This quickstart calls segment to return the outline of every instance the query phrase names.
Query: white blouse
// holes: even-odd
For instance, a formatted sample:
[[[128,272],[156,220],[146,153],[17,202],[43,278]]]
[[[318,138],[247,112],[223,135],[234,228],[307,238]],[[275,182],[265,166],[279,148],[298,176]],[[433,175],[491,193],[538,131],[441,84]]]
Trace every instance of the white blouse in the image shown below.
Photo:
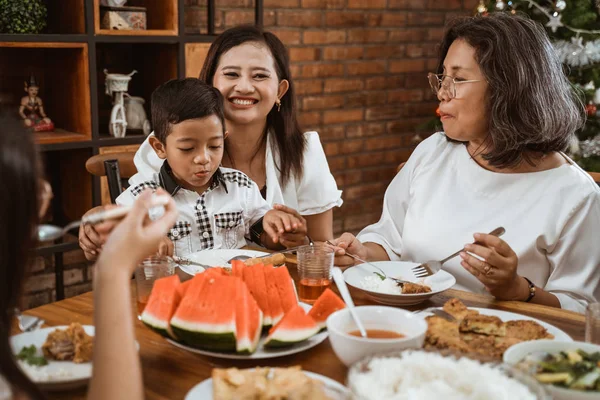
[[[307,144],[304,152],[302,177],[292,177],[285,185],[281,185],[281,174],[278,166],[280,157],[274,144],[271,139],[271,134],[267,136],[266,157],[266,181],[267,193],[266,200],[270,204],[280,203],[295,209],[302,215],[312,215],[321,213],[335,207],[341,206],[343,202],[341,198],[342,191],[338,190],[335,180],[329,169],[326,157],[317,132],[311,131],[304,134]],[[162,164],[162,160],[156,155],[147,138],[139,148],[134,158],[134,162],[138,172],[144,175],[151,175],[158,172]]]
[[[473,160],[464,145],[449,142],[443,133],[436,133],[420,144],[386,190],[381,221],[365,228],[357,237],[363,242],[374,242],[384,247],[391,260],[404,260],[418,262],[441,259],[473,241],[473,233],[490,231],[502,225],[506,230],[503,238],[517,254],[519,261],[517,273],[530,279],[533,283],[558,297],[562,308],[584,313],[587,303],[600,300],[600,245],[598,234],[600,227],[600,189],[589,175],[568,158],[569,163],[554,169],[530,173],[497,173],[484,169]],[[455,288],[485,294],[484,285],[460,265],[460,256],[444,263],[443,268],[455,276],[457,281]]]

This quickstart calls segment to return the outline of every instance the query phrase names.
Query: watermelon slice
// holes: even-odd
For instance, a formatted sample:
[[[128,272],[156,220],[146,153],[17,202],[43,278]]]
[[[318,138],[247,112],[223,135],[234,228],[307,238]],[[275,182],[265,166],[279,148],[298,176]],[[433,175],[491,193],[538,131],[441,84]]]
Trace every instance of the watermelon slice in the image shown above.
[[[252,296],[245,283],[240,279],[236,279],[237,290],[236,305],[236,351],[239,353],[251,354],[256,350],[262,331],[262,312],[254,298]]]
[[[224,351],[236,351],[236,304],[230,299],[235,299],[237,289],[236,278],[224,276],[213,276],[203,273],[195,276],[185,296],[171,319],[170,324],[174,333],[182,342],[193,347]]]
[[[284,317],[284,313],[281,300],[279,294],[278,286],[276,281],[271,278],[271,272],[273,268],[272,266],[263,266],[262,268],[266,285],[266,292],[268,301],[271,320],[272,324],[275,325]]]
[[[169,322],[179,304],[181,299],[179,289],[181,285],[179,277],[176,274],[171,276],[158,279],[154,282],[152,291],[149,297],[148,302],[141,316],[142,322],[155,331],[164,336],[168,336]]]
[[[287,347],[306,340],[318,333],[319,328],[313,319],[309,317],[301,306],[296,305],[282,318],[280,322],[271,329],[264,345],[265,348],[272,348]]]
[[[321,330],[326,329],[326,321],[329,316],[336,311],[345,308],[346,306],[342,299],[334,293],[331,289],[327,288],[318,298],[309,312],[308,315],[314,320]]]
[[[246,266],[243,261],[239,260],[233,260],[232,259],[231,264],[232,275],[241,278],[243,277],[243,271],[246,267]]]
[[[254,299],[255,299],[263,313],[263,326],[268,327],[273,326],[267,293],[267,288],[262,264],[255,264],[255,265],[243,268],[243,279]]]
[[[293,282],[286,265],[275,269],[270,265],[268,269],[269,280],[275,282],[280,299],[283,312],[286,313],[295,306],[298,305],[298,301]]]
[[[192,279],[190,279],[182,283],[178,286],[177,291],[180,297],[180,299],[184,298],[187,291],[192,282]]]

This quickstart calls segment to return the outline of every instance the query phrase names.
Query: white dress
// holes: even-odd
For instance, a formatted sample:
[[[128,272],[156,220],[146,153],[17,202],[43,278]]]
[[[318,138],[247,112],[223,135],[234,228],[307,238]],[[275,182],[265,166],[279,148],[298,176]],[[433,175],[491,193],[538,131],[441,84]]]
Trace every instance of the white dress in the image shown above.
[[[421,143],[387,189],[380,221],[365,228],[358,236],[361,242],[374,242],[384,247],[391,260],[405,260],[417,262],[442,259],[473,240],[473,233],[490,231],[502,225],[506,230],[503,238],[517,254],[519,261],[517,273],[557,296],[562,308],[584,313],[587,303],[600,300],[600,239],[600,189],[586,172],[572,162],[551,170],[529,173],[497,173],[484,169],[473,160],[464,145],[449,142],[442,133],[437,133]],[[486,293],[483,285],[460,265],[460,256],[444,264],[444,269],[454,275],[457,281],[455,288],[480,293]]]
[[[280,158],[271,140],[271,134],[267,136],[266,157],[266,181],[267,193],[266,200],[271,205],[279,203],[298,210],[301,215],[314,215],[342,205],[341,195],[343,191],[338,190],[336,182],[329,169],[326,157],[317,132],[312,131],[304,133],[307,145],[304,152],[302,177],[292,177],[285,185],[281,185],[281,176],[278,166]],[[140,147],[136,153],[134,160],[135,165],[139,173],[150,176],[154,173],[158,173],[163,161],[156,155],[147,138]]]

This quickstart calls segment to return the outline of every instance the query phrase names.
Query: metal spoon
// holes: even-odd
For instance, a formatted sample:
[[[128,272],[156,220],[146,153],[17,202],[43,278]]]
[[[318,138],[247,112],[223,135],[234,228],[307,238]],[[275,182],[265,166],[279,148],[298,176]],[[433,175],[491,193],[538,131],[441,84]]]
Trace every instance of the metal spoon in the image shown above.
[[[346,304],[353,319],[360,333],[363,338],[367,338],[367,334],[363,325],[359,318],[354,309],[354,304],[344,279],[343,274],[340,268],[334,266],[332,273],[333,278],[343,299]]]

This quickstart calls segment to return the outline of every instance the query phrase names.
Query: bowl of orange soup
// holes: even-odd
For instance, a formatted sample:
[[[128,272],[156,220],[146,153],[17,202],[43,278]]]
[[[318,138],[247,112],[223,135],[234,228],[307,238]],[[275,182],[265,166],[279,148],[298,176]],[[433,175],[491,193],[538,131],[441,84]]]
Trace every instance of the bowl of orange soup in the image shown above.
[[[384,306],[359,306],[354,308],[367,333],[367,338],[362,337],[347,308],[338,311],[330,315],[327,320],[327,327],[331,344],[336,355],[345,365],[349,366],[362,359],[371,355],[410,348],[422,348],[427,328],[427,323],[421,315],[397,308]]]

